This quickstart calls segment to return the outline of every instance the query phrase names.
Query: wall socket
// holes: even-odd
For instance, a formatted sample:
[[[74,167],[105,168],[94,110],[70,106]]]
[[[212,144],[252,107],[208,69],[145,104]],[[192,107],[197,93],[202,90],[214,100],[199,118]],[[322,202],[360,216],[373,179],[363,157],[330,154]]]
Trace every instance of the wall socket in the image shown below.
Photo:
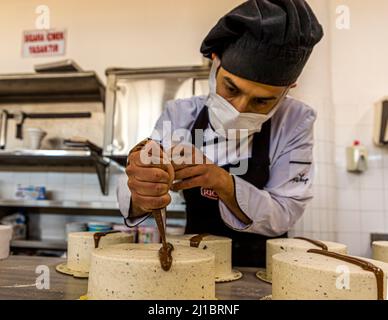
[[[378,233],[372,233],[371,236],[371,246],[374,241],[388,241],[388,234]]]

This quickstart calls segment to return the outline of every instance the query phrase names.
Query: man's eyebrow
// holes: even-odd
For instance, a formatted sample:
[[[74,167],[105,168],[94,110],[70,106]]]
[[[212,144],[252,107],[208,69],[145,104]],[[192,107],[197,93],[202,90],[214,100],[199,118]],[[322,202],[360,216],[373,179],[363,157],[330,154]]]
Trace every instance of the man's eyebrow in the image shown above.
[[[235,89],[239,90],[240,91],[242,90],[239,88],[238,87],[233,81],[232,79],[228,77],[224,77],[225,82],[226,82],[232,87]]]
[[[236,85],[232,79],[226,76],[224,77],[224,81],[234,89],[235,89],[242,92],[244,91],[242,90]],[[278,99],[276,96],[271,96],[267,97],[256,97],[256,99],[259,99],[263,101],[270,101]]]
[[[256,99],[259,99],[265,101],[270,101],[278,99],[278,98],[274,96],[269,96],[271,97],[256,97]]]

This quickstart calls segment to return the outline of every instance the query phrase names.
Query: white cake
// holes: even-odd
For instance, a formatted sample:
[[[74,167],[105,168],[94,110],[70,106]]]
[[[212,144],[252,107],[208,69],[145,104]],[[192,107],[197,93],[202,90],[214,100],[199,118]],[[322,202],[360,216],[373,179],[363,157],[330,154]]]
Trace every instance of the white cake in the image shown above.
[[[95,242],[94,238],[95,232],[76,232],[72,233],[69,233],[68,238],[67,263],[67,268],[73,271],[85,273],[89,272],[90,261],[91,253],[95,248]],[[133,235],[127,233],[121,232],[111,233],[101,237],[98,244],[98,247],[101,248],[111,245],[123,243],[129,243],[134,241]]]
[[[172,253],[173,262],[170,271],[164,271],[161,267],[159,257],[159,250],[162,244],[123,244],[95,250],[92,254],[87,296],[89,300],[112,299],[116,300],[135,299],[143,300],[200,299],[215,300],[215,288],[214,275],[215,271],[214,260],[214,254],[204,250],[179,246],[174,246]]]
[[[321,248],[305,240],[289,238],[280,238],[278,239],[271,239],[266,242],[266,276],[268,281],[272,281],[272,256],[279,253],[286,252],[306,252],[310,249],[319,249]],[[343,244],[333,242],[325,241],[319,241],[326,245],[329,251],[345,254],[347,253],[347,246]]]
[[[388,241],[376,241],[374,242],[373,243],[373,259],[381,261],[386,262],[388,263]]]
[[[242,277],[242,273],[236,270],[232,270],[232,239],[225,237],[216,236],[212,235],[207,235],[203,236],[199,235],[201,239],[197,247],[198,249],[212,252],[215,256],[215,278],[216,282],[222,282],[236,280]],[[175,245],[182,245],[190,248],[193,237],[198,237],[198,235],[182,235],[180,236],[167,236],[167,241]]]
[[[281,253],[273,256],[273,272],[272,295],[272,300],[377,300],[378,296],[377,283],[376,277],[373,272],[364,270],[359,266],[332,257],[328,257],[315,253],[306,253]],[[381,292],[386,299],[388,267],[388,264],[381,262],[364,258],[357,258],[372,263],[383,270],[384,274],[382,278],[383,288]]]

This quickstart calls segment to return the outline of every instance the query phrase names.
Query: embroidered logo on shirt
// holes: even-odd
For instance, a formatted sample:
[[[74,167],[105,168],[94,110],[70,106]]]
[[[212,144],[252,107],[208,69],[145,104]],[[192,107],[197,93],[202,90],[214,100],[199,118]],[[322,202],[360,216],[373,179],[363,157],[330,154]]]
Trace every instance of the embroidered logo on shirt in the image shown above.
[[[309,178],[305,177],[306,175],[306,173],[300,173],[298,176],[293,179],[292,178],[292,182],[297,183],[302,183],[307,184],[309,180]]]
[[[208,189],[201,187],[201,194],[202,196],[212,200],[218,200],[219,198],[218,194],[213,190],[212,189]]]

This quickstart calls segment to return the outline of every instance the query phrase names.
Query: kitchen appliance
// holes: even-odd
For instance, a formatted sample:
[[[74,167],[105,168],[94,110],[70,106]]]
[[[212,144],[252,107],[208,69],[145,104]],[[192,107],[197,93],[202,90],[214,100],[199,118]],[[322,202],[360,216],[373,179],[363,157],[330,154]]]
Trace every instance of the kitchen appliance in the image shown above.
[[[107,76],[106,107],[106,119],[104,139],[104,156],[108,156],[125,165],[127,154],[137,143],[150,135],[157,120],[165,108],[166,102],[170,100],[187,98],[197,95],[208,95],[208,80],[210,68],[205,66],[162,68],[132,69],[110,69],[106,71]]]
[[[376,103],[375,108],[375,113],[374,134],[374,141],[376,145],[381,146],[388,145],[388,98],[386,98]]]

